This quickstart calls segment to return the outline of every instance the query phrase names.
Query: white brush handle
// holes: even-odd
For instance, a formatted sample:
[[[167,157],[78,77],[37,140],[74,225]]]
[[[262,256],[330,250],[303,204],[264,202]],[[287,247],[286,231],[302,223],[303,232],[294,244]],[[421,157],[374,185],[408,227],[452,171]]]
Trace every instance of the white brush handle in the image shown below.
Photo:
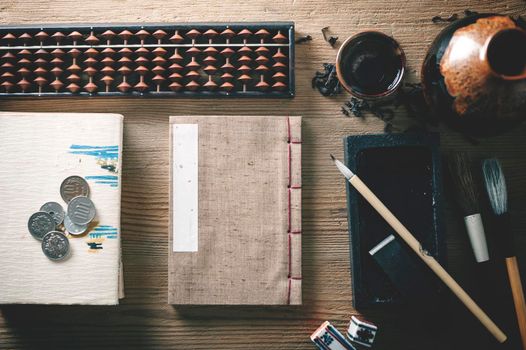
[[[400,236],[409,246],[432,270],[451,290],[459,299],[497,340],[502,343],[508,338],[489,317],[448,273],[432,256],[426,254],[422,248],[420,243],[394,215],[358,177],[355,175],[350,177],[349,181],[357,190]]]
[[[471,244],[476,261],[480,263],[489,260],[489,255],[486,240],[484,228],[482,221],[481,215],[478,213],[464,217],[464,220],[466,228]]]

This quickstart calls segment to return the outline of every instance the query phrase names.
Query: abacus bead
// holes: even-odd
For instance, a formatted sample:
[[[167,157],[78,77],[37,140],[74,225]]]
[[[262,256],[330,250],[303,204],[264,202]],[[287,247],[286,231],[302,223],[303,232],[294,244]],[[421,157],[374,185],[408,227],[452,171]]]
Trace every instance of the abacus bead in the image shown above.
[[[51,36],[55,41],[59,42],[61,41],[66,37],[64,36],[66,35],[61,32],[56,32]]]
[[[203,54],[204,53],[208,55],[216,55],[219,51],[215,48],[210,46],[203,50]]]
[[[287,87],[286,86],[284,83],[280,82],[277,82],[273,84],[272,87],[273,88],[277,90],[283,90]]]
[[[60,90],[63,86],[64,85],[60,80],[56,79],[50,84],[54,89],[56,91]]]
[[[47,80],[43,77],[40,76],[36,78],[35,77],[34,81],[37,85],[41,87],[47,83]]]
[[[225,83],[221,84],[220,88],[227,91],[231,91],[234,87],[234,85],[232,83],[228,82],[223,82]]]
[[[108,47],[106,48],[101,52],[105,55],[109,57],[114,55],[115,54],[115,50],[112,48]]]
[[[216,31],[212,29],[208,29],[203,35],[209,38],[212,38],[218,35],[219,33]]]
[[[127,40],[133,36],[133,32],[132,34],[131,32],[127,30],[124,30],[122,31],[117,35],[124,40]]]
[[[50,84],[54,89],[56,91],[60,90],[63,86],[64,85],[60,80],[56,79]]]
[[[278,33],[272,38],[273,40],[274,41],[278,43],[283,43],[288,41],[287,37],[280,32],[282,31],[278,31]]]
[[[74,31],[67,36],[73,40],[74,41],[78,41],[81,37],[82,39],[82,34],[77,31]]]
[[[27,88],[31,86],[31,84],[30,82],[25,79],[27,78],[23,78],[16,84],[23,90],[21,91],[26,91],[27,89]]]
[[[12,33],[8,33],[6,34],[1,38],[4,40],[11,41],[16,39],[16,35],[15,37]]]
[[[186,33],[186,34],[189,38],[194,39],[200,35],[202,34],[198,31],[199,30],[193,29]]]
[[[191,79],[196,79],[200,77],[200,74],[196,71],[190,71],[186,73],[185,76]]]
[[[143,40],[151,34],[147,31],[143,29],[139,30],[135,35],[141,40]]]
[[[182,85],[180,83],[176,82],[172,82],[169,86],[169,88],[173,91],[179,91],[182,87]]]
[[[126,92],[131,89],[131,85],[126,82],[121,82],[123,83],[120,83],[117,87],[118,90],[124,93],[125,92]]]
[[[239,77],[238,76],[238,80],[242,81],[243,83],[247,83],[249,81],[253,79],[249,76],[250,75],[244,74]]]
[[[205,83],[204,86],[205,87],[211,90],[213,90],[217,88],[217,84],[212,80],[211,79]]]
[[[115,73],[115,69],[109,66],[106,66],[101,69],[101,73],[105,74],[106,75],[110,75]]]
[[[267,55],[270,51],[267,47],[261,46],[259,47],[254,51],[258,54],[261,55]]]
[[[91,93],[95,92],[97,89],[97,85],[92,82],[88,82],[84,87],[85,90]]]
[[[287,77],[284,73],[280,72],[276,72],[272,77],[273,79],[277,81],[282,82],[286,81]]]
[[[184,38],[176,31],[174,35],[169,39],[170,41],[176,44],[181,42],[184,41]]]
[[[192,47],[188,49],[187,48],[186,53],[192,55],[190,56],[195,56],[201,52],[201,50],[196,47]]]
[[[241,30],[238,34],[240,36],[244,38],[246,38],[251,35],[252,35],[252,32],[249,30],[245,28],[246,29]]]
[[[97,70],[93,67],[89,66],[91,67],[85,68],[83,72],[87,74],[88,76],[92,76],[96,74],[97,72]]]
[[[63,73],[63,69],[62,69],[58,67],[54,67],[51,71],[52,72],[54,76],[58,76]]]
[[[161,47],[158,47],[156,48],[152,51],[154,55],[158,56],[162,56],[166,54],[167,53],[166,49],[165,49]]]
[[[152,72],[156,74],[157,75],[159,75],[165,72],[166,69],[163,67],[159,66],[155,66],[152,70]]]
[[[136,50],[135,51],[136,54],[140,56],[144,56],[148,54],[149,52],[149,50],[148,49],[144,47],[141,47]]]
[[[223,49],[221,52],[222,55],[228,58],[229,57],[235,53],[233,49],[226,47],[228,48]]]
[[[30,40],[32,38],[30,34],[26,33],[24,33],[18,37],[20,38],[18,39],[21,39],[25,41]]]
[[[91,34],[84,40],[89,44],[91,45],[95,45],[100,42],[99,41],[99,40],[95,35]]]
[[[114,80],[114,78],[108,75],[106,75],[101,79],[106,85],[110,85]]]
[[[187,84],[185,86],[188,90],[193,91],[197,90],[199,88],[199,84],[196,82],[192,80],[193,81],[191,81]]]
[[[259,90],[264,90],[268,89],[270,85],[264,81],[261,81],[256,84],[256,88],[261,89]]]
[[[8,81],[4,81],[1,85],[6,91],[7,92],[9,92],[14,86],[14,84]]]
[[[157,30],[152,34],[155,38],[159,40],[160,39],[161,39],[167,35],[168,34],[164,31],[159,29],[160,30]]]
[[[160,84],[166,80],[163,76],[159,75],[155,75],[152,79],[156,84]]]
[[[42,42],[43,41],[49,37],[49,36],[46,32],[42,31],[38,32],[35,36],[38,40]]]
[[[138,82],[134,87],[135,89],[140,91],[141,92],[146,91],[144,90],[148,89],[148,85],[142,81]]]
[[[68,76],[67,79],[68,80],[71,82],[80,82],[81,78],[76,74],[72,74]]]
[[[225,29],[225,30],[221,32],[221,36],[223,36],[229,39],[236,35],[236,33],[232,30],[229,28]]]
[[[112,38],[116,35],[113,31],[109,30],[104,31],[101,35],[104,39],[109,40]]]
[[[270,33],[265,29],[261,29],[259,30],[254,34],[260,38],[264,38],[270,35]]]

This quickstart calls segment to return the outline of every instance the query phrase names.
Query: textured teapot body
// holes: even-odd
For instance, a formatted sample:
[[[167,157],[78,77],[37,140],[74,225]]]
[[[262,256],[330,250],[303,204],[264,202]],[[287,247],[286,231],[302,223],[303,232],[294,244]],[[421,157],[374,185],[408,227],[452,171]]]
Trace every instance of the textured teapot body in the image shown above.
[[[506,16],[481,14],[464,18],[451,24],[440,33],[431,46],[425,58],[422,70],[422,79],[426,100],[437,117],[453,127],[472,134],[483,135],[495,134],[512,127],[526,118],[526,32],[516,21]]]

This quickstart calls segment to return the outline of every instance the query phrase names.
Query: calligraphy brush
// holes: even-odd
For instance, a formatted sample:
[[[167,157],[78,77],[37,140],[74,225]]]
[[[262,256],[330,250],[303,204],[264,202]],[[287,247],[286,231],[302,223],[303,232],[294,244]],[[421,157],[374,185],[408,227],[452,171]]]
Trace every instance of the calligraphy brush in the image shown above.
[[[448,163],[452,179],[454,184],[457,200],[464,213],[464,221],[476,261],[480,263],[489,260],[489,257],[484,228],[481,216],[479,203],[480,199],[480,194],[474,181],[469,158],[466,153],[460,152],[455,154],[450,158]]]
[[[498,226],[502,228],[502,233],[499,238],[502,245],[502,252],[505,258],[507,270],[514,302],[516,314],[522,341],[523,349],[526,349],[526,305],[522,285],[517,259],[514,250],[513,236],[511,231],[507,199],[507,191],[505,179],[500,163],[497,159],[485,159],[482,166],[486,188],[492,209],[496,216],[497,220]]]
[[[453,278],[438,262],[434,257],[425,252],[420,243],[410,232],[362,181],[362,180],[342,163],[331,155],[332,159],[339,170],[343,174],[347,180],[399,235],[418,256],[451,290],[458,298],[496,339],[502,343],[508,338],[489,317],[462,288]]]

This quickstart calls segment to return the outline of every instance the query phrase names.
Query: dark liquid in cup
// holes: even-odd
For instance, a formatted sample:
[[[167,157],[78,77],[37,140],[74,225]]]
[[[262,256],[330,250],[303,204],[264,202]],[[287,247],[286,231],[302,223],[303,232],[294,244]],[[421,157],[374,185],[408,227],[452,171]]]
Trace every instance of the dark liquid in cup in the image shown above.
[[[395,88],[399,84],[404,68],[404,64],[401,50],[393,39],[380,33],[368,32],[355,38],[345,49],[342,53],[341,60],[341,75],[351,89],[356,92],[363,95],[381,95]]]

